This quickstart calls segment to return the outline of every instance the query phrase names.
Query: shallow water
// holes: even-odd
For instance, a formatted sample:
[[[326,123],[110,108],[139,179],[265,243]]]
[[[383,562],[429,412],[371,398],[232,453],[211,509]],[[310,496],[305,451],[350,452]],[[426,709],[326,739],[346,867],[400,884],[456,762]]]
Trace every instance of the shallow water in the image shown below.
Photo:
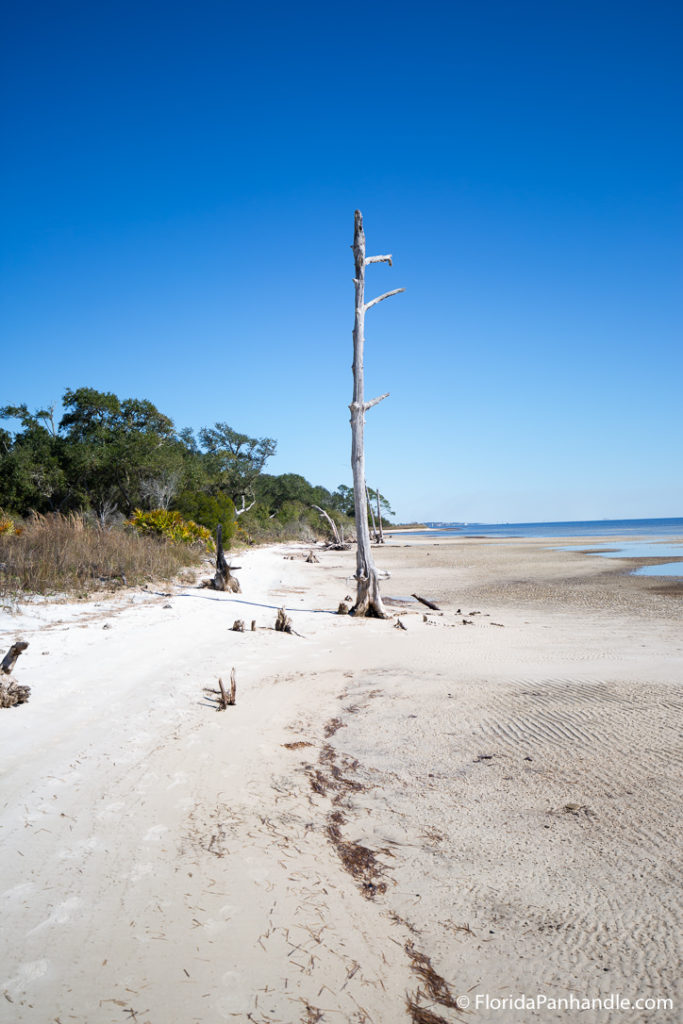
[[[645,566],[633,571],[632,575],[645,576],[679,577],[683,579],[683,562],[677,562],[673,563],[666,563],[655,566]]]
[[[626,557],[631,558],[656,558],[683,557],[683,543],[653,542],[638,541],[632,541],[620,542],[616,545],[605,544],[605,550],[601,551],[596,547],[591,547],[590,553],[601,557],[612,558]],[[683,563],[672,562],[663,564],[646,566],[637,569],[632,573],[642,576],[683,576]],[[555,550],[578,551],[582,550],[575,545],[562,545]]]

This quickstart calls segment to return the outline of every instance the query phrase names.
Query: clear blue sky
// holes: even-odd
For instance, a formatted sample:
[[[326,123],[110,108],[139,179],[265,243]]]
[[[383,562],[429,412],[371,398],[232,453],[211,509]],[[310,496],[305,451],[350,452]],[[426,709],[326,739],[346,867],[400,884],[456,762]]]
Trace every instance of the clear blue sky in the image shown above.
[[[151,400],[180,426],[198,427],[222,420],[247,433],[279,439],[271,472],[298,472],[331,488],[349,482],[353,209],[364,212],[369,253],[393,252],[395,265],[369,268],[368,297],[401,285],[407,292],[374,308],[367,317],[367,396],[390,390],[392,397],[367,415],[367,481],[387,494],[401,519],[521,520],[682,515],[682,92],[683,6],[676,2],[524,2],[260,3],[27,3],[6,7],[3,32],[1,404],[25,401],[33,409],[59,400],[66,387],[88,386]]]

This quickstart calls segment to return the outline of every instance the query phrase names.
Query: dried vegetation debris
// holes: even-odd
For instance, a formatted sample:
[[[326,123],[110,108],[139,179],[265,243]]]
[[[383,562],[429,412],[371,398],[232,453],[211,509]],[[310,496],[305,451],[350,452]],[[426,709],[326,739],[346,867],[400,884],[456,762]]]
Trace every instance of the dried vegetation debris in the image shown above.
[[[325,742],[320,752],[317,765],[309,765],[305,768],[312,791],[321,797],[331,796],[332,809],[327,816],[326,834],[338,855],[344,868],[357,882],[363,895],[369,899],[386,892],[387,885],[383,878],[385,867],[378,859],[377,852],[389,854],[389,851],[374,851],[360,842],[345,839],[341,828],[347,823],[341,807],[351,808],[350,794],[366,791],[368,785],[351,776],[360,766],[357,760],[339,754],[331,744]],[[325,738],[333,735],[345,725],[340,718],[332,718],[325,726]]]
[[[404,948],[410,960],[412,971],[420,978],[420,986],[417,991],[406,996],[406,1008],[414,1024],[450,1024],[453,1019],[462,1021],[460,1014],[466,1012],[460,1006],[457,998],[448,982],[435,970],[430,957],[416,949],[412,941],[408,941]],[[435,1005],[440,1009],[455,1011],[446,1017],[434,1010]]]

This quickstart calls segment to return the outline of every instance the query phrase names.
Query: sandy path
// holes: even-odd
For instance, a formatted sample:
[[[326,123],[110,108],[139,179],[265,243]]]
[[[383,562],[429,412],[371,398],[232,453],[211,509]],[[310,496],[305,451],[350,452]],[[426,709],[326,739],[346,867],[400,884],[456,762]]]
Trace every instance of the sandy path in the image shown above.
[[[404,632],[378,621],[358,622],[326,613],[347,593],[353,555],[325,553],[319,566],[284,559],[282,548],[242,554],[242,598],[174,587],[173,596],[139,595],[137,605],[59,607],[8,623],[7,644],[19,634],[32,642],[18,675],[34,689],[30,705],[0,714],[3,954],[0,975],[0,1009],[8,1021],[187,1022],[217,1020],[407,1022],[406,995],[438,1021],[458,1019],[446,993],[469,997],[473,1020],[557,1020],[560,1010],[499,1010],[474,1005],[478,995],[678,997],[677,810],[681,778],[680,731],[682,647],[678,603],[640,581],[619,578],[599,560],[526,544],[389,545],[380,558],[394,575],[385,593],[425,592],[445,602],[443,617],[407,609]],[[234,664],[238,674],[238,705],[216,715],[201,693]],[[302,639],[267,630],[284,600]],[[418,953],[429,956],[447,988],[432,990]],[[674,1010],[639,1011],[636,1020],[677,1021],[680,1001]],[[258,620],[258,633],[235,634],[228,628],[237,617]],[[622,1020],[624,1013],[582,1011],[585,1022]]]

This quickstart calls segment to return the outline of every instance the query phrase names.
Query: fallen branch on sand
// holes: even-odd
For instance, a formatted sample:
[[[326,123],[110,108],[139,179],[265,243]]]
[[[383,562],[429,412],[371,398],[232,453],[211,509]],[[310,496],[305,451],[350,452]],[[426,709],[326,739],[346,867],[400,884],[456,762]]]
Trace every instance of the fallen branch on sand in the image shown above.
[[[411,596],[416,600],[431,609],[436,611],[440,611],[440,607],[435,603],[417,594],[413,593]]]

